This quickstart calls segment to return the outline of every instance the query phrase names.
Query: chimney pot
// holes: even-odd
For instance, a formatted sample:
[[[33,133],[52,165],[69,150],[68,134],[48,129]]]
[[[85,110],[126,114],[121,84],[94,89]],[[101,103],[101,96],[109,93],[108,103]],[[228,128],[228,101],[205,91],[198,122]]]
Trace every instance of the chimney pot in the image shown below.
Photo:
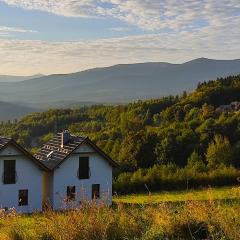
[[[64,145],[66,145],[69,141],[71,136],[69,131],[68,130],[64,130],[61,134],[61,146],[63,149]]]

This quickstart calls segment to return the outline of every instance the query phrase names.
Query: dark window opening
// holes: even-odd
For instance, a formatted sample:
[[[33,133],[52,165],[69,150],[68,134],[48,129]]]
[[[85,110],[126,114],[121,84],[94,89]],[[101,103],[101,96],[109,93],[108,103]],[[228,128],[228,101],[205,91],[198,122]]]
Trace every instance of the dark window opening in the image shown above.
[[[24,206],[28,205],[28,190],[19,190],[19,196],[18,200],[19,206]]]
[[[95,199],[100,198],[100,184],[93,184],[92,187],[92,199]]]
[[[67,186],[67,200],[75,200],[76,190],[75,186]]]
[[[78,175],[79,179],[89,179],[90,175],[89,162],[89,157],[80,157],[79,160],[79,166]]]
[[[14,160],[4,160],[4,165],[3,182],[5,184],[15,184],[16,182],[16,161]]]

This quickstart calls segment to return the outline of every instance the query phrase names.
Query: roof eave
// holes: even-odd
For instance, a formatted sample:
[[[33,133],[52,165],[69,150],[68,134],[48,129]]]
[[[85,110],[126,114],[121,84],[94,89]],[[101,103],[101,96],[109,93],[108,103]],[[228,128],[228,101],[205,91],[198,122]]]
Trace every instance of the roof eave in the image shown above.
[[[39,161],[30,153],[20,145],[13,139],[10,139],[9,142],[4,145],[0,150],[0,152],[4,150],[5,148],[11,144],[12,144],[20,151],[26,156],[29,158],[37,165],[41,168],[41,170],[49,171],[49,168],[48,168],[43,164]]]
[[[115,168],[119,167],[119,164],[116,162],[111,158],[104,152],[94,143],[87,137],[83,140],[83,141],[74,148],[64,159],[55,166],[52,169],[51,167],[51,171],[53,171],[61,165],[75,150],[84,143],[86,143],[90,145],[92,146],[90,147],[93,147],[96,151],[97,152],[103,157],[107,160],[110,165]]]
[[[102,150],[94,143],[87,137],[84,141],[85,142],[86,142],[90,145],[103,157],[109,162],[111,166],[115,168],[119,167],[119,164],[115,161]]]

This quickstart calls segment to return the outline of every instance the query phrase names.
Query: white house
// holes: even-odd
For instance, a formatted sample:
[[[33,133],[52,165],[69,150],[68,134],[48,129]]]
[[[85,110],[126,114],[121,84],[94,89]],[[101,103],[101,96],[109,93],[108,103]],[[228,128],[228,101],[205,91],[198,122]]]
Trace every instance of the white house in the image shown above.
[[[89,138],[76,136],[71,135],[68,131],[64,131],[64,132],[56,134],[53,138],[43,146],[38,153],[34,155],[39,162],[50,170],[44,173],[43,184],[44,193],[43,194],[43,203],[50,203],[54,209],[61,209],[70,206],[79,206],[83,200],[87,200],[102,201],[110,205],[112,201],[112,168],[118,165],[114,161],[92,142]]]
[[[6,209],[14,207],[17,211],[25,213],[27,212],[40,211],[42,210],[43,186],[42,182],[43,176],[43,172],[48,170],[44,164],[37,160],[23,148],[13,140],[5,137],[0,137],[0,172],[1,176],[0,187],[0,208],[4,208]]]

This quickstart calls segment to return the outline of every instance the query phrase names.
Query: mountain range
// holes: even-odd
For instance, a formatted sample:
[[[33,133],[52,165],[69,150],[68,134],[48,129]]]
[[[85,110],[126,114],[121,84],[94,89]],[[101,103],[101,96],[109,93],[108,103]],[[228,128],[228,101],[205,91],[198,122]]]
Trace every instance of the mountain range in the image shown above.
[[[27,114],[32,112],[41,111],[41,109],[34,108],[22,105],[21,104],[4,102],[0,101],[0,121],[2,121],[13,120],[18,119],[23,116]]]
[[[37,75],[27,76],[18,76],[4,75],[0,75],[0,82],[17,82],[31,79],[43,77],[45,75],[39,74],[35,74]]]
[[[240,74],[240,59],[234,60],[215,60],[203,58],[199,58],[182,64],[174,64],[162,62],[128,64],[124,64],[101,68],[97,68],[69,74],[56,74],[25,79],[22,81],[8,81],[6,76],[6,81],[4,81],[4,77],[0,77],[3,80],[0,83],[0,101],[9,102],[13,104],[17,103],[29,109],[44,109],[52,107],[68,107],[74,105],[86,105],[100,103],[122,103],[139,99],[153,98],[168,95],[180,94],[184,91],[189,91],[195,88],[199,82],[207,81],[226,76]]]

